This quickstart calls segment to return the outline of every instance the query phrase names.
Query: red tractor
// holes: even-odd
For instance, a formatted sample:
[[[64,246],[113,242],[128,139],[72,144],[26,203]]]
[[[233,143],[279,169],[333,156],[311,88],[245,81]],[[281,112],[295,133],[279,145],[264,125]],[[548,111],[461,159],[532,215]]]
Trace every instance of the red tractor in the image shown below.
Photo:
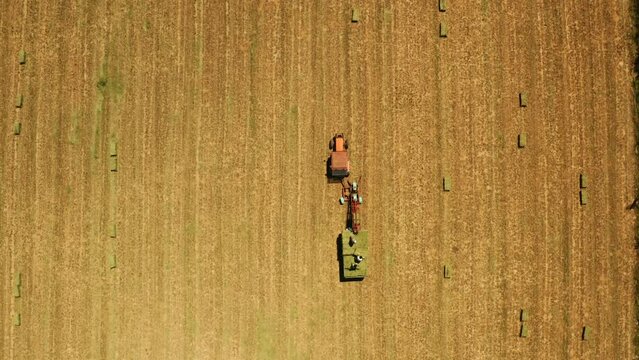
[[[350,164],[348,152],[348,142],[342,133],[334,135],[330,142],[331,155],[329,161],[330,176],[334,178],[343,178],[349,176],[350,168]]]

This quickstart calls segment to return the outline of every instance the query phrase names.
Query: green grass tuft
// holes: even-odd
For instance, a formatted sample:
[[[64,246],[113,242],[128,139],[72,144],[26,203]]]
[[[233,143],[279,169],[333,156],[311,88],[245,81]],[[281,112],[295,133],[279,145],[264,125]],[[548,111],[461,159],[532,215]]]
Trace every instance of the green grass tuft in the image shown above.
[[[77,145],[78,144],[80,139],[78,134],[80,117],[79,113],[77,111],[73,111],[70,117],[71,123],[71,127],[68,135],[68,139],[69,143],[73,145]]]
[[[105,89],[108,82],[106,78],[104,77],[102,77],[98,80],[97,85],[98,89],[102,92],[104,92]]]

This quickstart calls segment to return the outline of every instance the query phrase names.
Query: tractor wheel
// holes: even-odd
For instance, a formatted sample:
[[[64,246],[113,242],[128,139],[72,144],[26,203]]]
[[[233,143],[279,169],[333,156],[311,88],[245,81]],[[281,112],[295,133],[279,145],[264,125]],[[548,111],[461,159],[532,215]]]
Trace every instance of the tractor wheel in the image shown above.
[[[334,149],[335,142],[333,137],[329,142],[329,149],[332,150]]]
[[[348,142],[346,139],[344,142],[344,148],[347,150],[349,146],[348,147]]]

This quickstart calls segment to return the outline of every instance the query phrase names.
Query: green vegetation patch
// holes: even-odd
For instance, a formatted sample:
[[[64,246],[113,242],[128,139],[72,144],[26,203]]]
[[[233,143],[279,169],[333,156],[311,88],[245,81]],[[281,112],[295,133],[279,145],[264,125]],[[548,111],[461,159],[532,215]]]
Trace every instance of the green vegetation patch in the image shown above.
[[[268,318],[262,314],[259,314],[257,318],[256,330],[257,344],[257,359],[277,359],[275,345],[275,338],[273,322]]]
[[[192,222],[190,222],[185,225],[184,232],[187,236],[192,237],[196,236],[197,232],[197,228],[195,224]]]
[[[258,58],[257,54],[258,50],[258,31],[255,27],[251,32],[250,39],[249,54],[250,76],[249,112],[247,122],[248,120],[248,127],[250,136],[255,137],[257,130],[257,118],[256,114],[258,105],[258,101],[256,93],[256,82],[258,67]],[[251,12],[251,18],[256,19],[257,17],[257,10],[253,9]],[[257,20],[255,20],[253,24],[257,24]]]
[[[108,55],[109,54],[105,54],[99,70],[99,74],[98,79],[96,85],[98,90],[100,94],[105,95],[109,95],[122,96],[124,92],[124,85],[122,81],[121,77],[118,71],[113,69],[109,66]]]
[[[79,133],[78,135],[80,117],[79,113],[77,111],[73,111],[70,117],[71,124],[71,128],[68,137],[68,141],[73,145],[77,145],[79,142]]]
[[[391,9],[384,9],[383,14],[384,22],[387,23],[391,23],[392,21],[392,16],[393,14]]]
[[[108,61],[109,57],[108,52],[104,57],[99,70],[98,78],[96,82],[97,92],[97,97],[95,107],[95,116],[93,126],[93,137],[91,145],[91,152],[95,160],[99,157],[98,145],[100,144],[102,123],[105,111],[105,103],[111,99],[118,101],[123,97],[125,87],[120,75],[117,70],[111,69]]]
[[[288,153],[296,153],[298,144],[297,130],[299,122],[299,109],[297,104],[293,104],[295,105],[290,106],[288,110],[285,115],[286,117],[286,130],[287,136],[286,149]]]

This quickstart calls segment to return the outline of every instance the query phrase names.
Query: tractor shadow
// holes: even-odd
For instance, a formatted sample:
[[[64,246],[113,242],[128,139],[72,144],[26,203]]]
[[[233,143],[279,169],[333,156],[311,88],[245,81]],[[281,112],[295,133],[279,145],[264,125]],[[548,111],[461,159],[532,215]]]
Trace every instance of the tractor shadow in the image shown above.
[[[339,266],[339,274],[340,282],[360,282],[364,279],[362,278],[352,278],[348,279],[344,277],[344,274],[343,259],[341,255],[342,251],[342,238],[341,233],[337,235],[336,244],[336,255]]]

